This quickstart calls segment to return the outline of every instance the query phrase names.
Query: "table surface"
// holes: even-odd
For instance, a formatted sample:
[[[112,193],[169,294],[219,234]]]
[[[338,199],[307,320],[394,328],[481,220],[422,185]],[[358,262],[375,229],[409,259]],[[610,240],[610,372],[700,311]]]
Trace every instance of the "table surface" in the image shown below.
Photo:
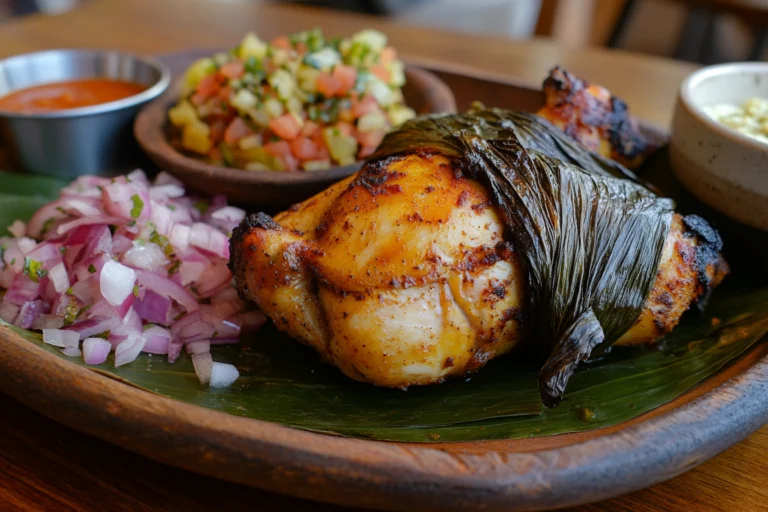
[[[404,58],[429,65],[473,68],[488,74],[537,84],[556,63],[607,87],[628,102],[635,116],[662,127],[669,124],[678,85],[694,67],[685,63],[605,49],[568,49],[544,40],[519,41],[471,36],[415,27],[382,19],[252,1],[169,0],[90,0],[68,13],[51,17],[33,16],[0,25],[0,57],[49,48],[98,47],[153,54],[196,48],[234,47],[245,32],[253,30],[265,39],[319,25],[330,35],[343,35],[368,26],[384,30]],[[172,469],[64,427],[0,394],[0,509],[51,510],[247,510],[326,511],[338,508],[297,500]],[[572,509],[578,511],[747,511],[768,510],[768,426],[741,443],[686,474],[644,490],[611,500]]]

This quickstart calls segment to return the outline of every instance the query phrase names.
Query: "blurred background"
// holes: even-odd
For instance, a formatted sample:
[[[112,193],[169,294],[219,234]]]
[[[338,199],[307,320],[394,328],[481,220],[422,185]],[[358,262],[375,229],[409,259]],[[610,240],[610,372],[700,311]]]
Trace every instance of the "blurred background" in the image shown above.
[[[408,23],[464,32],[521,39],[536,37],[550,38],[570,46],[606,46],[707,64],[739,60],[764,60],[768,54],[768,0],[300,0],[292,2],[393,18]],[[0,31],[3,20],[38,12],[54,16],[76,7],[81,2],[100,0],[0,0]],[[258,1],[254,0],[220,0],[225,1]]]

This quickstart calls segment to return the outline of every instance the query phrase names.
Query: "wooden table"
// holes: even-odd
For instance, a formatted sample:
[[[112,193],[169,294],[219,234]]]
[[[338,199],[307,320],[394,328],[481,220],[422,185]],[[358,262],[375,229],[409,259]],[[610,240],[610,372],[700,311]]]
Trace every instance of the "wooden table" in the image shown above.
[[[553,65],[560,64],[613,90],[628,102],[636,116],[663,127],[669,123],[677,87],[693,67],[679,62],[602,49],[570,50],[544,40],[520,41],[474,37],[396,24],[383,20],[302,8],[247,2],[196,0],[103,0],[87,2],[72,12],[54,17],[34,16],[0,26],[0,57],[42,49],[60,47],[103,47],[145,53],[160,53],[189,49],[235,45],[246,31],[253,30],[266,38],[319,25],[329,34],[342,35],[368,26],[383,29],[405,58],[434,66],[472,67],[488,74],[534,83],[539,82]],[[12,509],[47,510],[259,510],[326,511],[337,507],[305,502],[231,484],[169,468],[61,426],[0,394],[0,510]],[[768,510],[768,426],[745,441],[686,474],[672,480],[623,497],[574,509],[580,511],[747,511]]]

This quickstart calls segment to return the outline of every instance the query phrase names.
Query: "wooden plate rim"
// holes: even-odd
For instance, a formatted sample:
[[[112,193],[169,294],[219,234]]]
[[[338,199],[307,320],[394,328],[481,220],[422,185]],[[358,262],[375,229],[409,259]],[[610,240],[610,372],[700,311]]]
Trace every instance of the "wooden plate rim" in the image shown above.
[[[0,389],[38,411],[62,423],[167,464],[219,478],[295,496],[340,504],[398,510],[475,510],[479,502],[488,510],[527,510],[584,503],[629,492],[672,477],[691,468],[746,437],[768,420],[768,344],[761,343],[741,359],[750,365],[713,390],[685,404],[624,429],[566,446],[523,452],[456,450],[462,444],[419,445],[360,440],[304,431],[267,422],[239,417],[162,397],[128,385],[59,358],[0,325]]]

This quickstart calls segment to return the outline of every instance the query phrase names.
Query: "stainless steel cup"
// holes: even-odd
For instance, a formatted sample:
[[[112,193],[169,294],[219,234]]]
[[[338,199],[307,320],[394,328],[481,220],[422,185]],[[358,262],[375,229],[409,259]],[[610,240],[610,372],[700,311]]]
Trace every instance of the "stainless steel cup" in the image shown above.
[[[136,95],[120,100],[86,107],[32,114],[18,113],[0,110],[0,146],[8,149],[12,163],[28,171],[68,178],[84,174],[111,174],[127,170],[140,162],[141,154],[131,132],[134,117],[143,106],[164,92],[170,81],[170,72],[162,63],[150,58],[134,56],[115,51],[83,50],[68,49],[44,51],[16,56],[0,61],[0,96],[19,89],[46,83],[92,78],[106,78],[130,81],[146,85],[147,89]]]

